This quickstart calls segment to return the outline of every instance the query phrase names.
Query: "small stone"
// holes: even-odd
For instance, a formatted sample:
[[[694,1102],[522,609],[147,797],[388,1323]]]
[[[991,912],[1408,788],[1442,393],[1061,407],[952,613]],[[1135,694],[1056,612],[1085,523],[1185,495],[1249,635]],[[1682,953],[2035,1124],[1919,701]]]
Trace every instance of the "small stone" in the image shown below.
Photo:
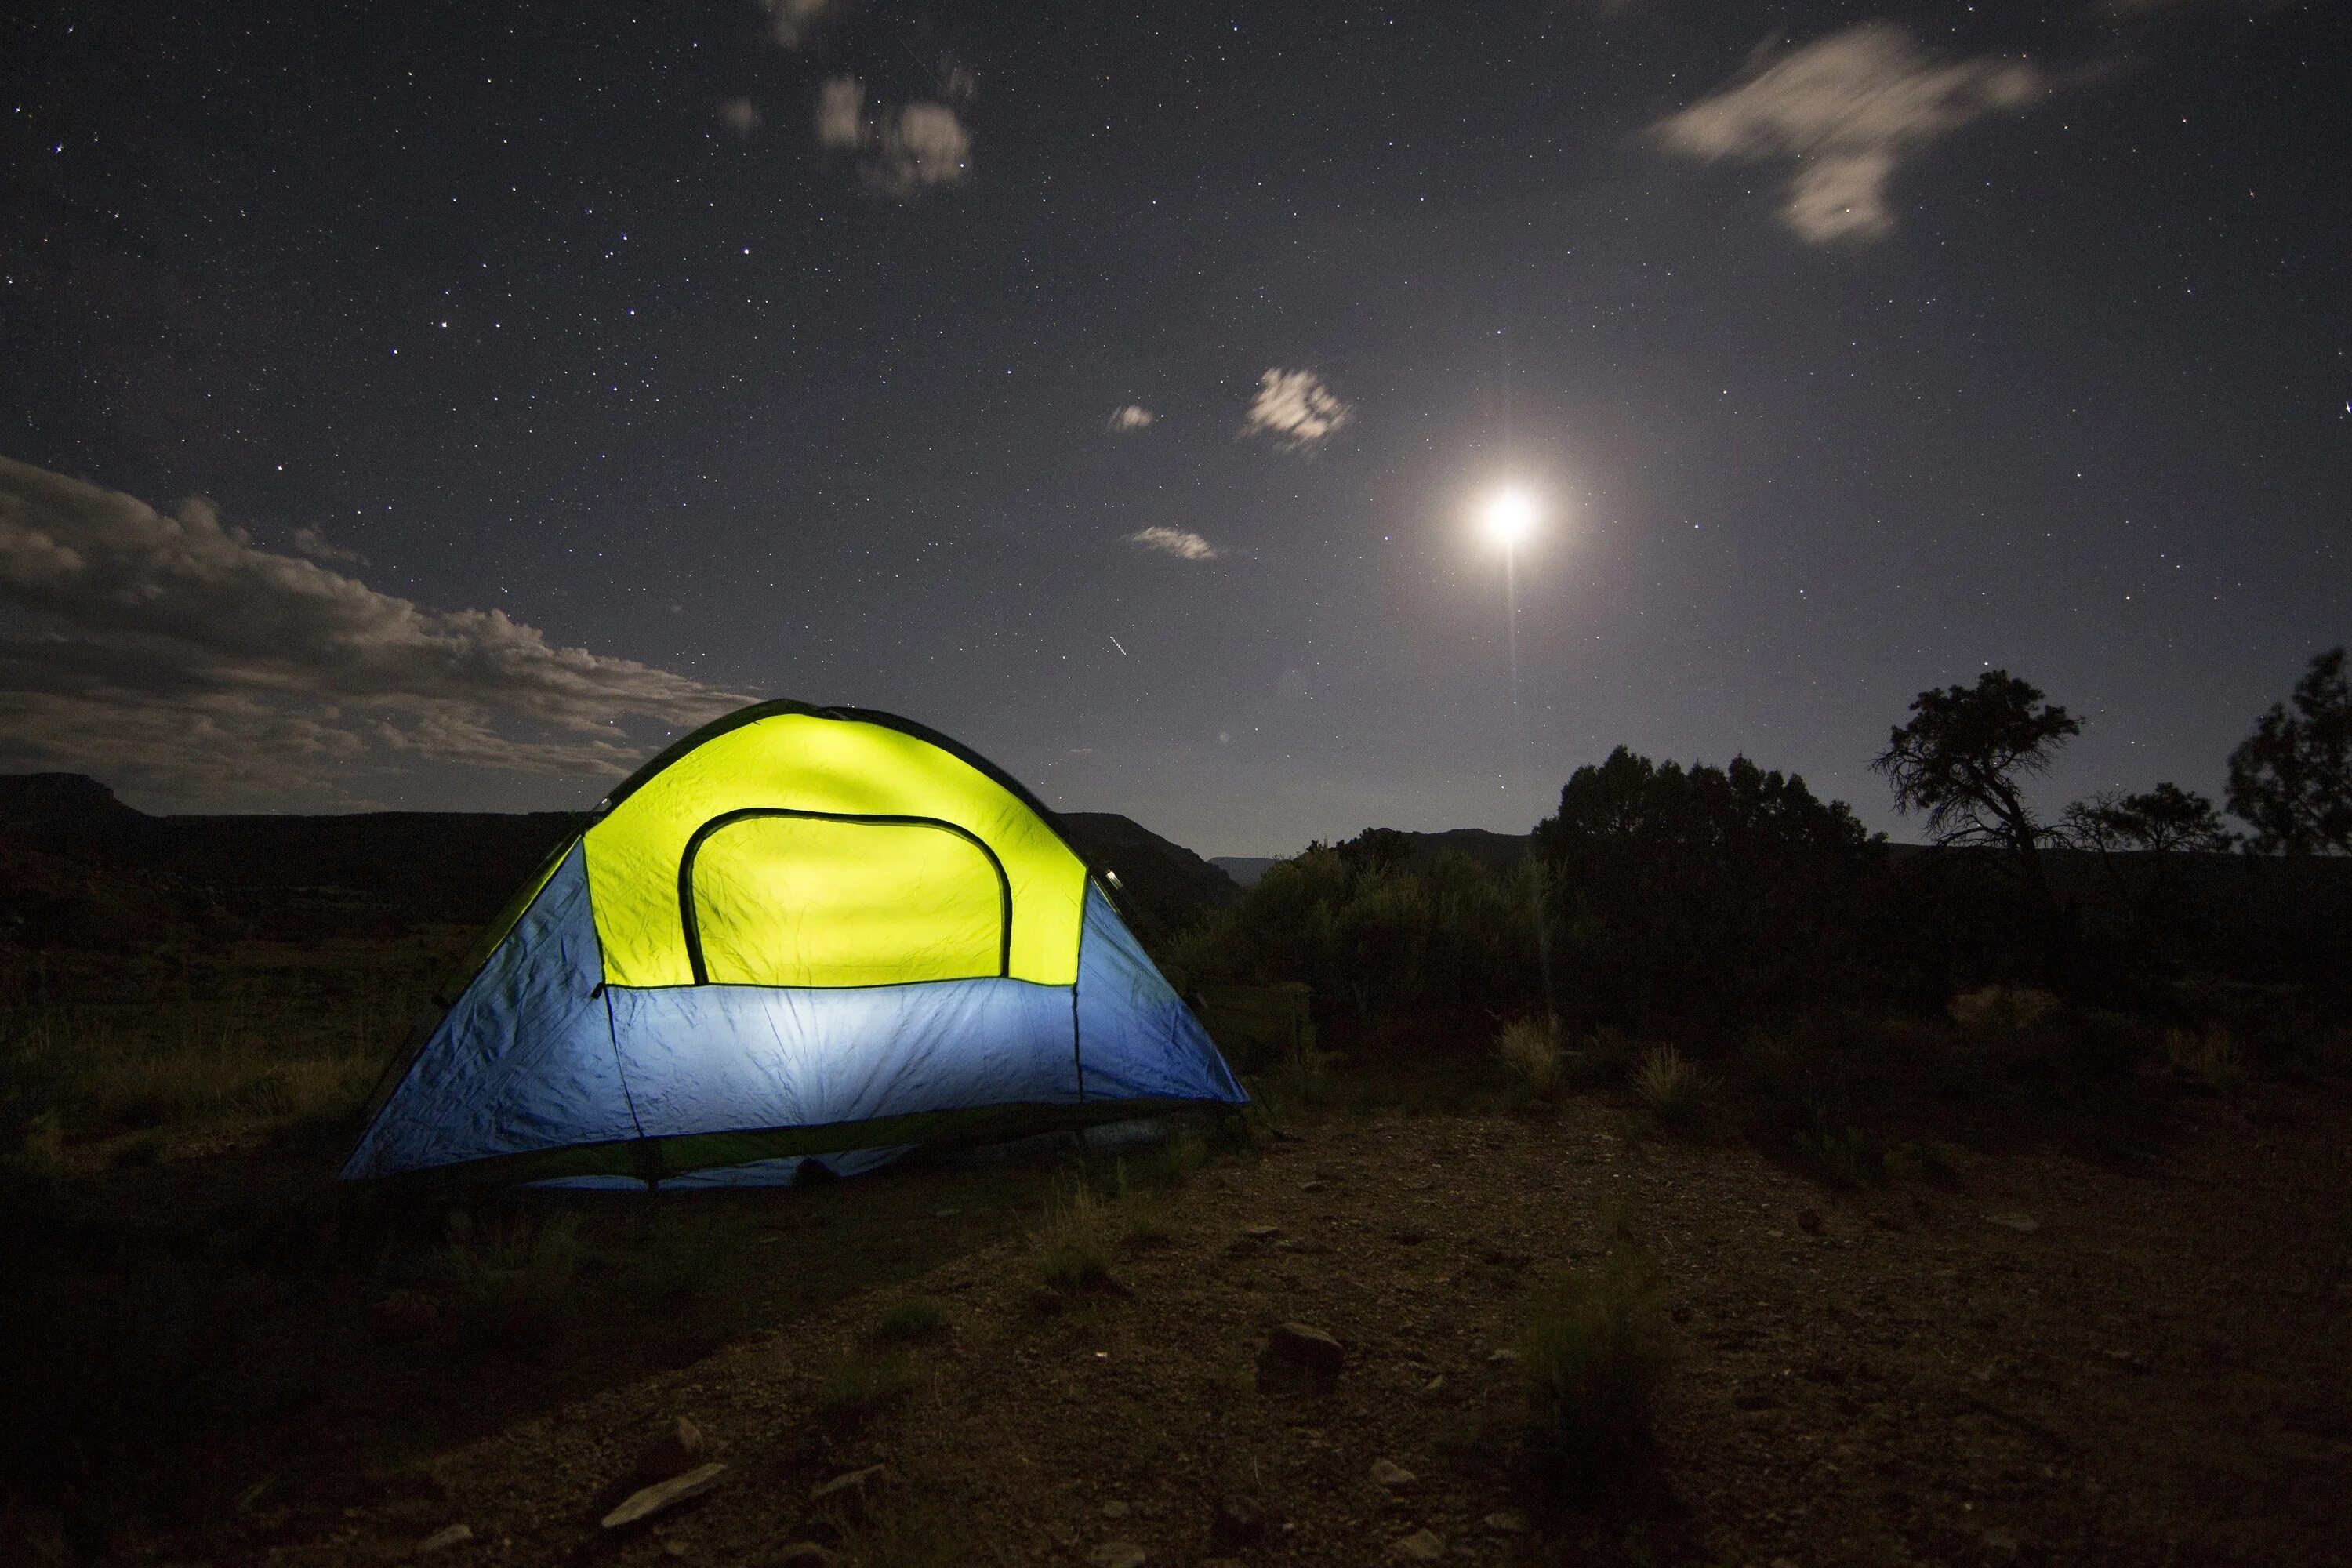
[[[438,1552],[449,1547],[464,1543],[473,1539],[473,1533],[468,1525],[461,1522],[450,1525],[427,1537],[415,1547],[415,1554],[422,1555]]]
[[[2020,1214],[2003,1214],[1986,1216],[1988,1223],[2021,1233],[2031,1233],[2038,1231],[2041,1227],[2040,1222],[2030,1215]]]
[[[1309,1180],[1299,1184],[1299,1189],[1302,1193],[1310,1194],[1317,1194],[1325,1190],[1325,1184],[1320,1180]]]
[[[862,1501],[892,1479],[887,1466],[876,1465],[843,1474],[813,1489],[808,1497],[812,1506],[831,1500],[843,1502]]]
[[[1527,1527],[1524,1516],[1517,1510],[1500,1510],[1485,1516],[1483,1522],[1487,1529],[1497,1533],[1517,1534],[1524,1532]]]
[[[1147,1554],[1141,1547],[1131,1542],[1114,1541],[1098,1546],[1088,1555],[1088,1562],[1096,1568],[1140,1568],[1147,1563]]]
[[[1244,1226],[1242,1234],[1248,1238],[1258,1241],[1269,1241],[1281,1234],[1281,1226],[1270,1224],[1258,1224]]]
[[[1370,1468],[1370,1478],[1381,1487],[1392,1492],[1411,1490],[1418,1487],[1418,1478],[1412,1472],[1386,1458],[1375,1459]]]
[[[1444,1556],[1445,1542],[1433,1531],[1425,1528],[1391,1543],[1390,1550],[1391,1554],[1402,1560],[1413,1562],[1438,1562]]]
[[[1104,1517],[1115,1520],[1127,1518],[1130,1511],[1129,1505],[1120,1500],[1110,1500],[1103,1503],[1100,1510]]]
[[[1445,1377],[1442,1373],[1431,1377],[1429,1381],[1424,1385],[1424,1392],[1433,1393],[1442,1390],[1445,1384]]]
[[[1500,1367],[1516,1366],[1520,1359],[1519,1354],[1516,1350],[1505,1348],[1492,1350],[1486,1359],[1488,1364]]]
[[[1987,1547],[1996,1552],[2013,1554],[2019,1551],[2021,1543],[2018,1537],[2011,1531],[1998,1528],[1986,1531],[1983,1538]]]
[[[942,1219],[957,1217],[961,1212],[960,1208],[950,1206],[939,1209],[935,1213],[935,1217]]]
[[[1209,1534],[1209,1548],[1212,1553],[1231,1555],[1262,1542],[1267,1533],[1267,1521],[1262,1510],[1250,1503],[1229,1500],[1221,1504],[1212,1521]]]
[[[2137,1352],[2126,1349],[2110,1348],[2102,1353],[2113,1364],[2134,1373],[2146,1373],[2148,1369],[2148,1362]]]
[[[673,1539],[664,1543],[663,1552],[666,1556],[675,1559],[683,1559],[689,1554],[690,1548],[684,1541]]]
[[[1279,1325],[1272,1333],[1256,1363],[1259,1388],[1308,1380],[1324,1381],[1336,1378],[1345,1365],[1345,1351],[1338,1340],[1321,1329],[1293,1321]]]
[[[771,1560],[777,1568],[835,1568],[839,1559],[835,1552],[815,1542],[806,1541],[785,1546],[780,1554]]]
[[[604,1530],[615,1530],[639,1522],[713,1488],[727,1468],[723,1463],[710,1463],[632,1494],[601,1521]]]
[[[680,1415],[669,1431],[664,1433],[641,1452],[633,1474],[640,1486],[657,1483],[683,1474],[703,1461],[707,1443],[698,1426],[688,1418]]]
[[[1824,1224],[1822,1216],[1816,1209],[1805,1208],[1798,1214],[1797,1222],[1801,1230],[1809,1235],[1820,1235],[1823,1229]]]

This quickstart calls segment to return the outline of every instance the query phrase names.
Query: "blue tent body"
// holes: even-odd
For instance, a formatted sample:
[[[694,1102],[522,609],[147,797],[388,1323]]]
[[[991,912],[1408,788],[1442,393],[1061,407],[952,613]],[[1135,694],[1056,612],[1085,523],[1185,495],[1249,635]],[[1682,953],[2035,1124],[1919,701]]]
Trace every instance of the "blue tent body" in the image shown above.
[[[1077,947],[1073,984],[1044,984],[1003,973],[880,984],[615,984],[600,933],[590,872],[595,826],[563,847],[436,1019],[422,1030],[383,1092],[341,1173],[348,1180],[459,1170],[516,1181],[614,1187],[767,1184],[790,1182],[806,1159],[849,1174],[937,1138],[1001,1138],[1246,1099],[1212,1041],[1141,949],[1090,868],[1071,916]],[[887,715],[768,703],[747,713],[890,726],[941,747],[944,740]],[[1018,801],[1051,829],[1053,817],[1022,791]],[[769,814],[808,816],[782,800]],[[693,749],[694,736],[647,770]],[[1008,952],[1013,903],[1004,895]]]

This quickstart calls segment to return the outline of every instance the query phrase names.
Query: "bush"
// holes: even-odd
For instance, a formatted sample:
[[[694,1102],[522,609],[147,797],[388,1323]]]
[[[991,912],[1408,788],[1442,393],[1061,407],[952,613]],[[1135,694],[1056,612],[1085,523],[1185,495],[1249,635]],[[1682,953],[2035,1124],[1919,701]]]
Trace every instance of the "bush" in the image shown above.
[[[2242,1087],[2247,1076],[2240,1044],[2232,1032],[2219,1025],[2199,1029],[2170,1028],[2166,1031],[2164,1041],[2165,1060],[2179,1079],[2219,1092]]]
[[[1697,1069],[1671,1045],[1664,1045],[1646,1052],[1634,1071],[1633,1082],[1635,1094],[1660,1122],[1670,1127],[1687,1127],[1696,1115],[1703,1085]]]
[[[1947,1006],[1950,1016],[1968,1036],[1989,1038],[2005,1038],[2025,1034],[2045,1022],[2059,1008],[2059,999],[2049,992],[2031,987],[1994,984],[1953,997]]]
[[[1660,1279],[1649,1255],[1621,1245],[1598,1268],[1573,1273],[1537,1296],[1518,1346],[1527,1402],[1526,1456],[1538,1496],[1559,1502],[1646,1454],[1652,1443],[1655,1413],[1671,1365],[1671,1343]]]
[[[1879,1184],[1885,1178],[1883,1160],[1872,1140],[1860,1129],[1849,1126],[1798,1131],[1793,1141],[1795,1151],[1812,1173],[1829,1185],[1857,1190]]]
[[[835,1436],[847,1436],[861,1432],[905,1399],[917,1385],[916,1368],[902,1351],[874,1352],[852,1349],[821,1362],[815,1373],[813,1403],[818,1426]]]
[[[1548,1096],[1557,1086],[1561,1074],[1562,1056],[1558,1018],[1549,1016],[1516,1019],[1503,1027],[1496,1044],[1496,1055],[1514,1087],[1533,1097]]]
[[[1115,1291],[1119,1288],[1113,1273],[1108,1215],[1106,1207],[1091,1188],[1080,1182],[1066,1189],[1055,1203],[1037,1236],[1036,1274],[1040,1282],[1054,1290],[1073,1297],[1097,1291]]]
[[[885,1343],[916,1343],[942,1338],[950,1329],[947,1310],[939,1302],[928,1298],[917,1297],[901,1300],[886,1309],[875,1324],[871,1337]]]

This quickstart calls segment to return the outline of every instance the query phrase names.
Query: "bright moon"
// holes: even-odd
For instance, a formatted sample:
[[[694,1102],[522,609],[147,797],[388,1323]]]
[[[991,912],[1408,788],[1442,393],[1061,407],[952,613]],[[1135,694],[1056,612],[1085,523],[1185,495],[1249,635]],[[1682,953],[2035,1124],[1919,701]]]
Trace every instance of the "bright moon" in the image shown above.
[[[1490,538],[1507,548],[1516,545],[1532,534],[1538,521],[1538,508],[1535,498],[1524,489],[1511,488],[1497,492],[1486,502],[1482,520],[1485,530]]]

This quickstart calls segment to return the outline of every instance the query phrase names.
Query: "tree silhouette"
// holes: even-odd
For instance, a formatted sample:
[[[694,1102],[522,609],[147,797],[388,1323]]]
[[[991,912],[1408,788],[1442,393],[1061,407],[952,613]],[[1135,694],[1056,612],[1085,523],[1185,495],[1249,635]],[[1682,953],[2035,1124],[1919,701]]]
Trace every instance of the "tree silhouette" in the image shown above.
[[[2352,684],[2347,678],[2347,649],[2340,647],[2315,656],[2292,693],[2293,712],[2286,704],[2273,704],[2259,720],[2255,732],[2235,749],[2229,759],[2228,810],[2255,829],[2252,847],[2266,854],[2352,853]]]
[[[2074,842],[2084,847],[2105,850],[2139,850],[2156,853],[2213,851],[2227,848],[2232,837],[2209,798],[2164,781],[2147,793],[2133,795],[2110,793],[2069,807],[2064,827]]]
[[[1888,748],[1871,766],[1889,780],[1899,813],[1923,812],[1929,837],[1939,846],[1983,847],[1997,852],[2049,910],[2055,908],[2040,853],[2044,845],[2061,840],[2063,833],[2039,821],[2019,790],[2021,779],[2045,771],[2057,748],[2084,727],[2062,708],[2044,702],[2042,690],[2004,670],[1989,670],[1972,686],[1924,691],[1913,701],[1911,721],[1892,731]]]

